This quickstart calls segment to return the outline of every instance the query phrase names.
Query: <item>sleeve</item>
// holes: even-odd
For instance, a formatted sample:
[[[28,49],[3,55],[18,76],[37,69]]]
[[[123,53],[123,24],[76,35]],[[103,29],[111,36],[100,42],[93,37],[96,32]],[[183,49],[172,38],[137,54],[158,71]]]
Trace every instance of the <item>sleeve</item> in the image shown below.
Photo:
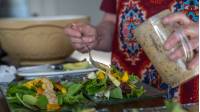
[[[102,0],[102,2],[100,8],[102,11],[113,14],[116,14],[116,0]]]

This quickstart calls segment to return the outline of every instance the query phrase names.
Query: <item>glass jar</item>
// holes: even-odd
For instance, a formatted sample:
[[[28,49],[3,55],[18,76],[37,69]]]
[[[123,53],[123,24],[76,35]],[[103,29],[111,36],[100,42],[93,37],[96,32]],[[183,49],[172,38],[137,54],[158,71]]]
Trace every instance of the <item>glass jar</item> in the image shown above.
[[[162,24],[162,18],[172,13],[168,10],[165,10],[150,18],[142,24],[136,29],[136,39],[138,42],[142,47],[144,51],[155,67],[160,75],[163,81],[164,82],[169,84],[173,87],[175,87],[181,84],[182,83],[187,81],[193,77],[198,74],[198,70],[199,66],[191,70],[187,69],[186,63],[192,59],[193,57],[193,50],[186,35],[185,35],[180,26],[177,28],[170,26],[166,26]],[[179,36],[180,42],[176,46],[176,47],[169,51],[165,50],[164,48],[164,44],[167,39],[172,33],[174,31],[178,32],[176,34],[178,38]],[[172,61],[168,58],[167,54],[174,51],[175,49],[179,48],[182,47],[184,52],[184,57],[176,61]]]

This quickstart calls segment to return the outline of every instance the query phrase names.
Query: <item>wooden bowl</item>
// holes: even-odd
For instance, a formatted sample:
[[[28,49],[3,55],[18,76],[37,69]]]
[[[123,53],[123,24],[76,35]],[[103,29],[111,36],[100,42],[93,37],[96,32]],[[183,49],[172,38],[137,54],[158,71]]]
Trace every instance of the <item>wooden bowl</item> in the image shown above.
[[[64,27],[65,27],[72,24],[73,23],[89,23],[89,17],[85,16],[64,16],[60,17],[48,17],[40,18],[42,17],[36,18],[14,18],[0,19],[0,42],[2,49],[6,51],[7,52],[9,57],[15,64],[26,65],[30,65],[47,64],[45,63],[51,64],[55,64],[64,62],[65,59],[71,55],[74,50],[73,49],[69,39],[65,33],[64,35]]]

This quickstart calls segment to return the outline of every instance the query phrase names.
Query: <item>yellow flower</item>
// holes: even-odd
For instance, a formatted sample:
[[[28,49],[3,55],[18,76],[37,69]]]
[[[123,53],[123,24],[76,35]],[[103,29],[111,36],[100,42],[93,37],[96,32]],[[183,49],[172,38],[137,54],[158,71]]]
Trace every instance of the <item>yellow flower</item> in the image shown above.
[[[38,83],[42,80],[38,79],[34,79],[36,80],[29,81],[24,84],[24,86],[30,89],[34,86],[36,86],[34,85]]]
[[[65,94],[67,93],[66,89],[63,87],[61,90],[62,93]]]
[[[101,71],[98,71],[97,73],[97,77],[99,80],[103,80],[105,78],[105,74]]]
[[[48,104],[47,106],[47,110],[50,111],[55,111],[60,109],[61,108],[60,105],[56,104]]]
[[[43,94],[44,90],[45,89],[39,88],[36,89],[38,95],[39,94]]]
[[[129,78],[127,70],[123,75],[121,79],[122,82],[126,82],[130,79]]]
[[[60,84],[56,84],[55,87],[57,89],[63,93],[64,94],[68,93],[67,92],[65,88],[61,85]]]

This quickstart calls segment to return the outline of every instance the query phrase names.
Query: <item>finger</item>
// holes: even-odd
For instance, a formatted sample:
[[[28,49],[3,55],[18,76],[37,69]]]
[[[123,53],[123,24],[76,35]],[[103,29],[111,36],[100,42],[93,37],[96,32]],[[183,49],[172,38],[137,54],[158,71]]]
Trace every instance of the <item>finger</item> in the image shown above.
[[[180,13],[177,13],[170,15],[164,18],[162,22],[164,23],[162,24],[173,24],[178,23],[183,25],[187,25],[191,23],[191,20],[184,14]]]
[[[83,42],[88,43],[94,42],[95,40],[95,38],[90,36],[86,36],[82,37]]]
[[[199,54],[197,54],[187,65],[188,69],[192,69],[196,67],[198,64],[199,66]]]
[[[96,29],[93,27],[89,25],[82,24],[78,24],[77,26],[76,24],[76,29],[77,29],[85,36],[95,36],[96,32]]]
[[[164,48],[168,50],[173,48],[177,45],[181,38],[186,38],[191,39],[195,38],[196,39],[200,39],[198,38],[199,34],[199,28],[197,24],[195,24],[188,26],[184,27],[182,32],[178,31],[175,32],[171,34],[171,35],[166,41],[164,45]]]
[[[83,41],[80,39],[82,38],[72,37],[70,39],[72,43],[77,43],[81,44]]]
[[[81,37],[81,33],[79,31],[71,29],[72,28],[67,28],[64,30],[67,35],[74,37]]]
[[[184,52],[182,47],[175,50],[175,51],[170,54],[169,55],[169,59],[173,61],[177,61],[176,60],[181,58],[184,57]]]
[[[168,50],[169,50],[175,47],[180,40],[180,39],[177,34],[177,32],[175,32],[171,34],[169,38],[165,41],[164,48]]]
[[[196,49],[200,48],[199,47],[199,38],[198,37],[190,40],[189,39],[189,43],[194,51],[195,48]]]
[[[198,24],[191,24],[191,25],[183,27],[183,31],[187,37],[191,38],[195,38],[199,36],[199,28]]]
[[[185,52],[183,48],[184,47],[181,47],[177,49],[173,52],[169,54],[169,58],[172,60],[176,60],[185,56]],[[197,40],[198,39],[191,39],[193,40],[189,40],[189,42],[192,48],[192,50],[198,48],[199,44]],[[190,50],[188,48],[185,49]]]

